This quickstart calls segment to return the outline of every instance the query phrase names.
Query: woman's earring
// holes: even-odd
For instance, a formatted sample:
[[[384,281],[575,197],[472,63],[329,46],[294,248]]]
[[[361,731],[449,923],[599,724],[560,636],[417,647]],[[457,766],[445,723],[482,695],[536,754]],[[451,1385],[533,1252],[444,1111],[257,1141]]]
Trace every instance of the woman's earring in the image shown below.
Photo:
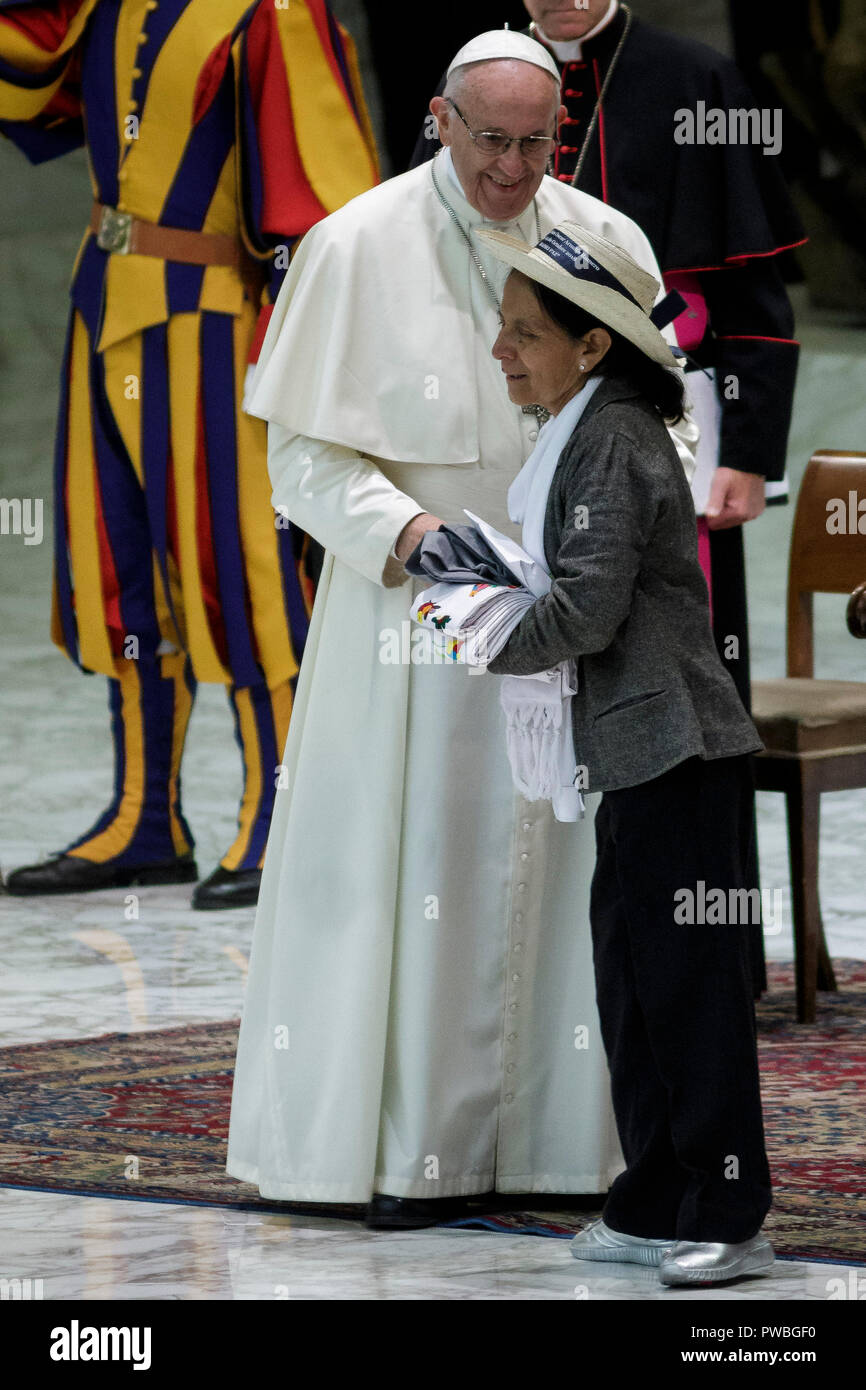
[[[582,372],[586,370],[586,366],[582,361],[579,365],[579,368]]]

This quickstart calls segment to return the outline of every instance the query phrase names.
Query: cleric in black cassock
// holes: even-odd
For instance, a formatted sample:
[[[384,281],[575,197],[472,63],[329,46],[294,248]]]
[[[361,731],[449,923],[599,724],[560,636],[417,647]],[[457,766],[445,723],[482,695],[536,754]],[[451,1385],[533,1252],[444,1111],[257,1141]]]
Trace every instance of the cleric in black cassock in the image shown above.
[[[532,35],[552,51],[562,74],[561,100],[567,110],[552,173],[621,210],[638,223],[652,244],[668,287],[682,292],[689,306],[675,322],[678,340],[701,371],[691,371],[688,383],[703,433],[693,491],[698,515],[720,509],[698,525],[708,542],[714,634],[717,646],[746,707],[750,709],[750,674],[742,522],[758,515],[765,503],[786,502],[785,460],[798,358],[793,316],[779,265],[779,255],[806,240],[773,154],[778,134],[769,117],[731,120],[728,113],[754,110],[755,102],[734,64],[715,50],[648,25],[617,0],[589,0],[584,10],[557,0],[526,0]],[[413,165],[431,157],[439,149],[428,121],[416,145]],[[756,989],[765,986],[762,941],[755,940]],[[760,137],[761,143],[734,143],[746,134]]]

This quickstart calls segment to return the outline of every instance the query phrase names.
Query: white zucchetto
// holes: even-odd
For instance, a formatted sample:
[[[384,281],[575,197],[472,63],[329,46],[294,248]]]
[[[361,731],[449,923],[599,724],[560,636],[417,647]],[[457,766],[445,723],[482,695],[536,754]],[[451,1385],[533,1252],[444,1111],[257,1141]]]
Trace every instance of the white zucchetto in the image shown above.
[[[559,85],[560,75],[553,57],[540,43],[524,34],[505,29],[486,31],[472,39],[460,49],[447,70],[448,77],[460,66],[488,60],[503,59],[512,59],[529,62],[547,71]]]

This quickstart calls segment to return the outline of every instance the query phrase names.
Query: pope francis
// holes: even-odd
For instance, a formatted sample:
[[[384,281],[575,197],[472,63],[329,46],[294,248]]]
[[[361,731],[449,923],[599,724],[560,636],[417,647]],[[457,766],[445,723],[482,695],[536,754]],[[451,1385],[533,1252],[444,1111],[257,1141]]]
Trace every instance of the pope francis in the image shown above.
[[[445,93],[431,103],[444,149],[434,160],[362,194],[309,231],[294,256],[270,324],[246,408],[269,423],[269,464],[275,509],[318,539],[326,549],[276,800],[256,921],[233,1095],[227,1171],[276,1200],[367,1204],[370,1225],[426,1225],[454,1211],[454,1200],[486,1193],[603,1193],[622,1167],[594,998],[588,899],[594,861],[593,796],[584,822],[559,823],[546,803],[527,803],[514,790],[504,746],[496,676],[432,661],[405,640],[410,602],[426,581],[411,580],[402,563],[427,528],[465,520],[465,506],[517,540],[506,510],[506,490],[534,446],[540,420],[509,402],[502,373],[491,355],[505,270],[474,236],[481,226],[501,227],[533,244],[566,217],[619,244],[661,281],[649,243],[635,224],[606,205],[544,174],[558,119],[558,71],[546,51],[527,36],[496,30],[472,41],[453,60]],[[676,443],[688,470],[697,431],[687,420]]]

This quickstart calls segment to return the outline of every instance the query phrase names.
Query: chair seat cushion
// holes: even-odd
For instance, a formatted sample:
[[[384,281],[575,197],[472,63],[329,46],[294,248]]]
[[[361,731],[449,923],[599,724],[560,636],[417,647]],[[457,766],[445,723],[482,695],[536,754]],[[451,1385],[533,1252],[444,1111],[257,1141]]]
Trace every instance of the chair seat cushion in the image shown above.
[[[836,751],[866,745],[866,681],[859,682],[797,678],[752,682],[752,717],[766,749],[771,752],[806,753],[828,750]]]

